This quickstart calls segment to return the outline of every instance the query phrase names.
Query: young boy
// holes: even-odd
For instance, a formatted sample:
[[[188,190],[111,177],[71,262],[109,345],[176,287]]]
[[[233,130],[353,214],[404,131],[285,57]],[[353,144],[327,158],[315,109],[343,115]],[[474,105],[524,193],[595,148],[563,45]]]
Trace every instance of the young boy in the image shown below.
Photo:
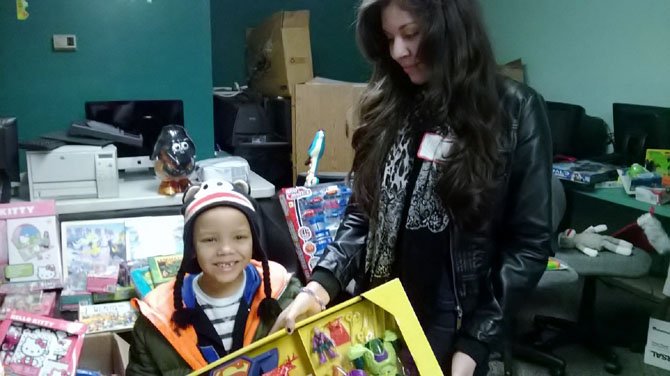
[[[277,263],[268,261],[263,246],[260,223],[252,200],[245,195],[234,190],[230,183],[223,181],[208,181],[190,188],[184,195],[184,255],[176,280],[158,286],[142,300],[134,299],[133,304],[141,313],[135,325],[127,375],[183,375],[200,368],[268,334],[278,314],[299,292],[300,282]]]

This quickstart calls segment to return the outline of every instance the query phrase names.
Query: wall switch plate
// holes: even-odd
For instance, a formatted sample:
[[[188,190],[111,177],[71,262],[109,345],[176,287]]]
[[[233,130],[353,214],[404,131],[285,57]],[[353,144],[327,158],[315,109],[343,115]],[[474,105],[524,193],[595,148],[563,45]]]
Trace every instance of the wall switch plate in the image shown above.
[[[53,40],[53,49],[56,51],[75,51],[77,47],[76,35],[70,34],[54,34],[52,38]]]

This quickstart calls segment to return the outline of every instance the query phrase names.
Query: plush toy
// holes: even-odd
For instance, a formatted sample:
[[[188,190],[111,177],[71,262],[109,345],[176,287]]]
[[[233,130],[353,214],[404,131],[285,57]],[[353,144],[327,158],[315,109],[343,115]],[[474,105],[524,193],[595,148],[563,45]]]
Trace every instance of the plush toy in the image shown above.
[[[631,256],[633,246],[630,242],[612,237],[612,236],[601,235],[600,233],[607,230],[607,226],[603,224],[595,226],[591,226],[579,234],[573,229],[568,229],[559,233],[558,244],[560,248],[576,248],[585,254],[591,257],[596,257],[601,250],[607,250],[622,255],[627,256]]]

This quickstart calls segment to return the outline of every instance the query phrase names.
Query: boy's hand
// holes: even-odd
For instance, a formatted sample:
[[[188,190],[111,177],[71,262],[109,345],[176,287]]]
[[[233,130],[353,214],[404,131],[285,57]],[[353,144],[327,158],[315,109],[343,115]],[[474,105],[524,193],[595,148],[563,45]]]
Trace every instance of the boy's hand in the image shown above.
[[[280,314],[270,331],[272,333],[285,327],[290,335],[295,328],[295,324],[299,319],[303,319],[322,311],[322,302],[324,306],[329,302],[330,298],[324,288],[318,282],[309,282],[305,288],[309,290],[317,296],[315,297],[310,293],[304,292],[300,292],[295,298]]]

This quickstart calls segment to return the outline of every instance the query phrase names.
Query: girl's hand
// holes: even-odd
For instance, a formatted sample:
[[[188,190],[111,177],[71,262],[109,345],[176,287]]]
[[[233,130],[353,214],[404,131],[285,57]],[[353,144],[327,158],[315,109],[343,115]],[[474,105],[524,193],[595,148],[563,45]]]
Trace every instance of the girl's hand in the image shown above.
[[[473,376],[476,366],[476,362],[468,355],[462,352],[457,352],[453,355],[452,362],[452,376]]]
[[[309,317],[324,310],[330,299],[327,292],[319,283],[312,281],[307,284],[295,298],[282,312],[269,332],[272,333],[285,327],[290,334],[295,328],[296,321]]]

